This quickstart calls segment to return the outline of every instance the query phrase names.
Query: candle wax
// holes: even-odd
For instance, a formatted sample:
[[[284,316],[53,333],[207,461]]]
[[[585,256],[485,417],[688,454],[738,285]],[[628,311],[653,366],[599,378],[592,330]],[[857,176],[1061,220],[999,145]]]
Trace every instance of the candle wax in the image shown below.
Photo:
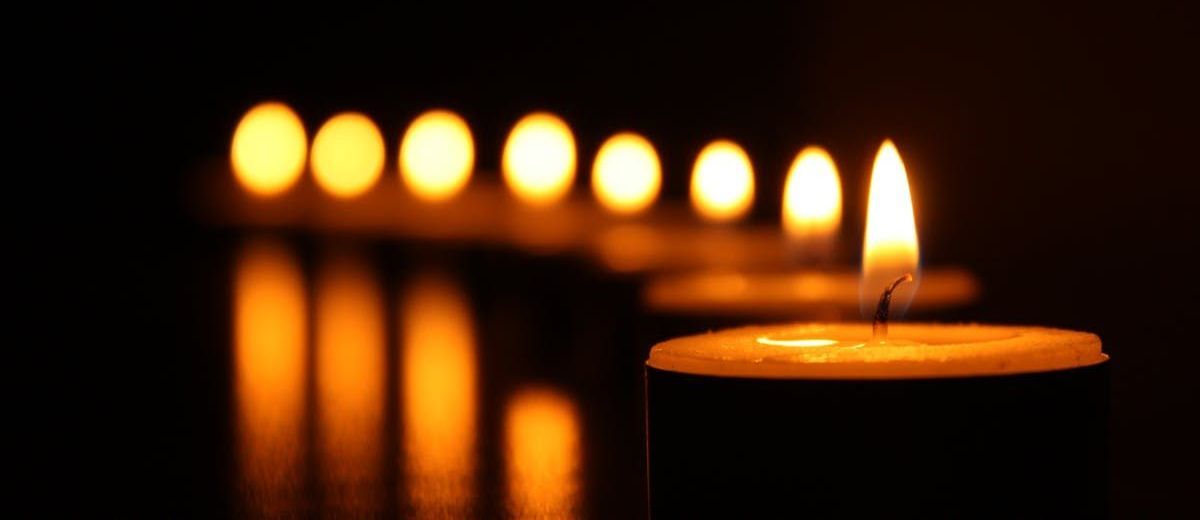
[[[890,324],[887,341],[872,339],[871,323],[801,323],[787,325],[740,328],[670,340],[656,345],[651,351],[647,365],[662,370],[711,376],[780,379],[895,379],[963,377],[1052,371],[1096,364],[1108,359],[1101,351],[1101,340],[1094,334],[1047,328],[969,324],[931,324],[909,323]]]

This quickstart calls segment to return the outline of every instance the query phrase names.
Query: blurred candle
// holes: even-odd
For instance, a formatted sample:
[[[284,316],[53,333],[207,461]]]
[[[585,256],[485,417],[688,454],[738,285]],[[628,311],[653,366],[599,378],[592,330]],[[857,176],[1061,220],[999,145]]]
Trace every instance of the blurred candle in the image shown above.
[[[568,125],[555,115],[543,112],[535,112],[524,117],[514,126],[505,143],[502,160],[503,175],[506,183],[512,193],[525,203],[536,206],[547,206],[560,201],[569,191],[574,179],[576,164],[576,152],[574,138]]]
[[[303,278],[295,257],[280,243],[264,240],[249,242],[239,251],[233,283],[234,372],[237,419],[238,466],[245,511],[249,516],[291,516],[302,497],[301,471],[305,454],[303,441],[306,375],[307,313]]]
[[[597,200],[608,210],[621,215],[637,214],[653,204],[659,193],[661,182],[661,168],[657,154],[652,144],[643,137],[635,133],[623,132],[610,137],[601,147],[594,161],[592,175],[592,187]]]
[[[328,120],[318,131],[312,145],[311,164],[315,180],[328,193],[339,198],[350,198],[358,196],[370,189],[380,177],[384,162],[384,141],[374,122],[365,115],[353,112],[337,114]]]
[[[458,287],[445,278],[427,275],[416,280],[404,293],[400,312],[401,348],[400,370],[402,395],[404,468],[413,515],[418,518],[459,518],[473,516],[472,503],[474,493],[477,398],[475,336],[471,310],[466,298]]]
[[[842,194],[839,176],[832,157],[821,147],[809,146],[802,150],[791,165],[785,185],[782,216],[784,227],[790,242],[802,257],[809,260],[828,261],[832,255],[842,216]]]
[[[518,391],[509,401],[505,414],[505,437],[509,511],[512,518],[574,518],[578,513],[581,455],[579,419],[574,405],[568,397],[553,389],[534,387]]]
[[[749,158],[742,148],[734,142],[726,140],[717,140],[707,145],[697,157],[692,174],[690,191],[693,208],[704,219],[713,222],[731,222],[743,218],[753,203],[755,186],[753,171]]]
[[[470,179],[474,165],[474,143],[468,124],[455,113],[443,110],[431,110],[417,117],[407,129],[401,142],[399,160],[401,176],[405,186],[420,199],[431,202],[439,202],[452,198],[462,190]]]
[[[347,252],[327,258],[318,275],[316,290],[316,376],[319,460],[327,512],[333,515],[375,515],[382,506],[382,451],[385,359],[383,302],[374,277],[363,260]]]
[[[268,196],[280,194],[294,185],[302,173],[307,153],[307,138],[303,124],[298,116],[287,105],[276,102],[268,102],[257,105],[247,112],[238,123],[231,145],[230,159],[236,178],[243,187],[255,195]]]

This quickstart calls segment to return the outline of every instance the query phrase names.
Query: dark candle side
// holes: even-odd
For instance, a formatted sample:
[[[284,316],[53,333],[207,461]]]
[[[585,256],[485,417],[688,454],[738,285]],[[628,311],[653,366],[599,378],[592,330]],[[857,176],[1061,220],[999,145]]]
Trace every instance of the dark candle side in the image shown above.
[[[654,518],[755,517],[1009,517],[1100,518],[1107,514],[1109,367],[1103,364],[1030,374],[930,379],[870,380],[754,379],[694,375],[646,367],[647,417],[650,512]]]

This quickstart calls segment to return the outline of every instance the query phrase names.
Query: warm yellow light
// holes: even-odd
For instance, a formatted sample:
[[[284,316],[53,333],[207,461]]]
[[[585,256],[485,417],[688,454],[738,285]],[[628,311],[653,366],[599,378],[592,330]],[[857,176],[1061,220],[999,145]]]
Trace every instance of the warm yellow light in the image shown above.
[[[286,516],[302,496],[294,484],[294,477],[304,465],[304,423],[306,383],[307,313],[303,278],[296,258],[283,244],[267,241],[251,242],[239,252],[233,284],[233,316],[239,474],[248,498],[246,505],[256,514],[262,516]]]
[[[243,116],[236,128],[231,147],[231,162],[236,178],[246,189],[255,194],[265,196],[275,195],[287,190],[298,180],[303,170],[307,151],[307,136],[302,122],[291,108],[281,103],[270,102],[256,105]]]
[[[317,437],[325,504],[340,514],[355,516],[372,516],[381,505],[378,491],[382,476],[386,360],[384,303],[376,279],[368,266],[359,257],[345,255],[333,257],[323,264],[316,281],[315,370],[317,406]]]
[[[835,237],[841,222],[842,204],[842,194],[838,171],[831,156],[822,147],[810,146],[802,150],[791,165],[785,185],[782,217],[785,230],[790,238],[808,245],[816,245],[821,242],[828,242]]]
[[[513,128],[504,147],[502,163],[504,178],[510,190],[520,199],[530,204],[542,206],[552,204],[563,198],[569,190],[574,179],[576,164],[576,153],[574,139],[570,129],[564,121],[552,114],[539,112],[525,116]]]
[[[336,115],[330,119],[319,129],[313,142],[311,154],[311,167],[317,183],[329,193],[340,198],[350,198],[361,194],[373,186],[380,176],[384,161],[385,145],[379,130],[370,118],[360,113],[349,112]]]
[[[581,455],[579,418],[571,399],[554,390],[545,388],[527,388],[514,395],[508,404],[505,417],[506,462],[510,516],[517,518],[572,518],[577,512]]]
[[[453,112],[442,110],[433,110],[422,114],[412,122],[406,131],[400,146],[399,164],[402,179],[407,187],[420,198],[432,202],[447,200],[460,192],[470,179],[474,164],[474,142],[468,125],[462,118]]]
[[[869,191],[866,228],[864,237],[861,291],[860,299],[864,312],[872,312],[883,290],[895,280],[908,272],[914,275],[913,283],[902,284],[892,296],[892,310],[902,313],[911,301],[918,280],[919,250],[911,195],[905,167],[895,146],[890,140],[886,140],[879,149],[873,165]]]
[[[598,152],[593,165],[592,180],[593,193],[603,206],[618,214],[632,214],[642,211],[651,205],[658,196],[661,183],[661,169],[657,154],[652,144],[640,135],[632,133],[619,133],[606,140]]]
[[[403,296],[400,312],[401,355],[400,362],[401,373],[405,472],[414,512],[418,518],[471,517],[470,501],[474,493],[477,380],[475,334],[470,306],[462,291],[448,280],[434,276],[418,278]]]
[[[735,143],[725,140],[718,140],[707,145],[700,153],[695,163],[691,181],[691,199],[693,207],[703,218],[710,221],[725,222],[736,220],[744,216],[750,208],[754,195],[754,178],[750,160],[742,148]]]

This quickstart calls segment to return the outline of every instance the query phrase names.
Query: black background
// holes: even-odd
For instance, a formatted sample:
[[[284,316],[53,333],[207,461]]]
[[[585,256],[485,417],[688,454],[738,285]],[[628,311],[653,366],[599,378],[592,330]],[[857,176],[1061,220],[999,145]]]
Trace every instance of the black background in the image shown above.
[[[987,291],[975,317],[980,321],[1050,325],[1097,332],[1113,360],[1112,503],[1115,516],[1150,516],[1192,509],[1200,458],[1197,398],[1200,349],[1196,344],[1196,177],[1197,18],[1194,7],[1177,4],[1044,5],[1040,2],[948,3],[824,1],[774,5],[645,5],[617,2],[413,6],[348,4],[176,7],[170,13],[131,7],[75,14],[68,28],[89,30],[67,53],[80,58],[74,101],[99,111],[88,119],[94,129],[69,135],[97,144],[117,189],[102,213],[116,217],[99,256],[121,256],[124,269],[103,280],[135,287],[106,294],[130,301],[120,314],[157,325],[122,343],[144,345],[155,355],[139,357],[132,371],[153,376],[130,395],[165,399],[138,409],[155,411],[155,427],[131,438],[171,444],[195,425],[193,409],[205,402],[178,337],[189,292],[174,265],[199,227],[183,205],[186,176],[203,160],[225,156],[231,131],[244,109],[264,99],[283,99],[299,111],[311,132],[336,110],[355,109],[372,114],[387,136],[390,166],[400,132],[413,115],[440,105],[463,113],[476,134],[480,168],[495,171],[504,134],[516,119],[532,109],[552,109],[572,124],[584,159],[613,131],[631,128],[655,141],[664,162],[666,197],[683,200],[691,157],[710,138],[725,136],[743,143],[754,161],[761,189],[754,218],[773,222],[784,170],[801,145],[823,143],[839,162],[847,197],[845,238],[861,237],[867,173],[875,149],[885,136],[897,141],[913,184],[924,262],[963,264],[979,273]],[[151,450],[147,479],[184,493],[193,468]]]

